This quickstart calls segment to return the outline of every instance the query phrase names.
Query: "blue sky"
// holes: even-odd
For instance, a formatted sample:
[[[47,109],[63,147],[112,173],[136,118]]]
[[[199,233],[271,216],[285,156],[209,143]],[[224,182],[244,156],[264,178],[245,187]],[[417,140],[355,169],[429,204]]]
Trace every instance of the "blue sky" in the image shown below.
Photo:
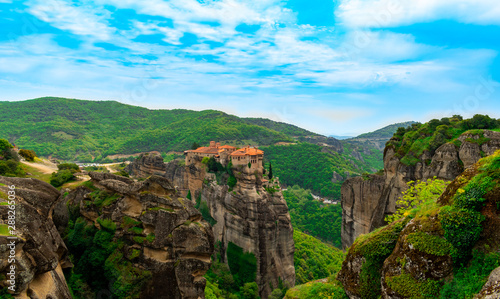
[[[251,1],[231,0],[102,0],[92,1],[34,0],[24,1],[0,0],[0,100],[22,100],[44,96],[56,96],[95,100],[113,100],[150,108],[216,109],[240,116],[264,117],[294,124],[322,134],[355,135],[396,122],[411,120],[424,121],[456,114],[468,116],[484,112],[500,119],[500,6],[496,0],[315,0],[255,0]]]

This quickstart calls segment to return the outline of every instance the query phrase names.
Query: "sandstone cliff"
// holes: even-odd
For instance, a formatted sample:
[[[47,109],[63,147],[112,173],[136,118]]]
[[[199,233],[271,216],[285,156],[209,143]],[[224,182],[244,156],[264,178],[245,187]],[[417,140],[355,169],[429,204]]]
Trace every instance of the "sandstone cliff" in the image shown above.
[[[181,161],[173,161],[165,165],[165,172],[163,176],[171,180],[179,192],[186,195],[189,193],[193,201],[199,204],[205,203],[214,222],[213,229],[215,240],[221,242],[223,258],[227,262],[227,254],[228,244],[232,243],[255,255],[257,262],[257,276],[256,281],[259,287],[260,297],[267,298],[273,289],[277,287],[280,279],[290,286],[295,285],[295,275],[293,255],[294,251],[293,231],[287,205],[279,189],[278,183],[273,183],[267,191],[263,185],[261,172],[248,171],[248,167],[234,168],[233,172],[237,180],[237,185],[232,190],[225,183],[227,177],[206,172],[206,166],[199,162],[185,167]],[[144,165],[131,165],[132,169],[149,168]],[[143,163],[144,159],[139,159],[132,164]],[[153,171],[143,171],[143,173],[150,173]]]
[[[110,240],[101,244],[91,243],[107,256],[105,264],[107,274],[104,278],[110,281],[108,292],[121,298],[204,298],[205,280],[203,276],[210,267],[214,241],[211,228],[202,218],[191,202],[181,197],[168,179],[154,175],[142,182],[137,182],[117,175],[90,172],[91,183],[80,187],[68,194],[67,199],[71,214],[76,214],[81,217],[74,222],[68,237],[70,250],[74,246],[78,249],[78,225],[85,227],[84,232],[89,231],[93,232],[95,226],[101,234],[110,233]],[[79,266],[84,264],[84,252],[79,261]],[[90,265],[96,268],[100,265]],[[114,249],[106,252],[108,248]]]
[[[10,209],[10,205],[0,204],[0,218],[2,222],[0,226],[0,273],[2,288],[9,286],[6,281],[5,276],[10,270],[11,265],[15,265],[15,298],[70,298],[70,293],[62,270],[73,266],[68,258],[68,251],[52,220],[52,212],[60,197],[60,192],[49,184],[35,179],[14,178],[0,177],[0,201],[3,203],[7,202],[9,186],[15,186],[15,210]],[[12,240],[8,239],[7,227],[9,216],[15,216],[15,224],[18,237],[15,241],[15,263],[9,264],[10,247],[8,245]]]
[[[383,225],[385,216],[395,212],[397,200],[406,189],[408,181],[424,180],[435,177],[450,181],[457,177],[463,170],[477,162],[482,157],[493,154],[495,150],[500,149],[500,132],[485,131],[481,133],[464,133],[458,138],[456,143],[446,143],[436,149],[433,155],[428,151],[424,151],[415,165],[405,165],[398,156],[393,146],[386,147],[384,153],[384,176],[373,175],[348,179],[341,188],[343,216],[342,223],[342,245],[344,249],[350,246],[359,235],[368,233]]]

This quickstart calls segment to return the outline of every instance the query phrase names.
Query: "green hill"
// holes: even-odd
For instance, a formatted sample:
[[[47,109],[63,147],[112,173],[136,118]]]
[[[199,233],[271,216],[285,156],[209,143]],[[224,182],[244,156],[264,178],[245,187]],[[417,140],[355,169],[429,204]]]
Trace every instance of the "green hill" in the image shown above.
[[[21,147],[34,150],[38,155],[85,162],[98,161],[110,154],[130,154],[139,152],[156,150],[161,152],[180,151],[190,148],[193,143],[206,144],[212,140],[239,145],[247,144],[260,145],[269,145],[278,142],[293,142],[292,135],[302,136],[306,131],[294,126],[281,123],[273,125],[271,121],[264,121],[267,126],[276,128],[276,130],[256,124],[262,121],[246,120],[219,111],[209,110],[204,111],[174,110],[153,110],[127,105],[112,101],[87,101],[59,98],[42,98],[17,102],[0,102],[0,138],[5,138]]]

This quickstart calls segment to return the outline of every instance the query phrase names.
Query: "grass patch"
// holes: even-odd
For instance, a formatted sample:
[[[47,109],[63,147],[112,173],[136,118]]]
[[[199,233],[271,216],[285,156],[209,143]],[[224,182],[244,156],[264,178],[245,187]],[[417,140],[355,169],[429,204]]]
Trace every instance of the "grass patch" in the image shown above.
[[[30,173],[30,175],[26,175],[27,178],[34,178],[45,182],[50,183],[51,173],[45,173],[41,172],[38,168],[33,167],[29,165],[24,164],[20,164],[23,169],[25,173]]]
[[[3,236],[11,236],[10,231],[8,228],[8,225],[4,224],[0,224],[0,235]]]

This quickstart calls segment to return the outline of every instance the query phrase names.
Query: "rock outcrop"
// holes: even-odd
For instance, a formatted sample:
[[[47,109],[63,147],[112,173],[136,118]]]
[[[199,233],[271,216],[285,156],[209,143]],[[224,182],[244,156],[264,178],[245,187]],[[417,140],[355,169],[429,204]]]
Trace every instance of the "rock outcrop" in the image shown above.
[[[396,209],[396,201],[406,189],[408,181],[425,180],[435,177],[439,179],[450,181],[454,179],[468,167],[472,165],[485,156],[493,154],[495,150],[500,149],[500,132],[486,131],[482,134],[463,133],[458,139],[460,147],[453,143],[447,143],[438,148],[433,155],[425,150],[415,165],[405,165],[397,156],[394,148],[390,146],[386,147],[384,153],[384,173],[382,177],[372,175],[366,180],[355,178],[348,179],[342,186],[342,205],[343,209],[342,232],[342,245],[344,249],[350,246],[359,235],[368,233],[383,225],[385,216],[394,213]],[[478,142],[481,138],[483,142]]]
[[[248,171],[247,167],[234,168],[233,172],[237,179],[237,184],[232,190],[225,184],[228,174],[217,177],[214,173],[206,173],[206,167],[200,160],[195,163],[185,167],[181,161],[173,161],[166,164],[163,176],[170,180],[178,191],[185,196],[190,196],[193,202],[206,205],[214,221],[213,230],[216,241],[220,241],[222,254],[222,258],[227,262],[227,254],[228,244],[232,243],[255,255],[257,262],[257,275],[256,279],[261,297],[266,299],[270,294],[272,289],[278,287],[280,280],[290,286],[295,285],[295,275],[293,255],[294,251],[293,230],[287,205],[281,193],[277,182],[263,182],[261,171]],[[150,166],[140,165],[133,165],[133,169],[146,169]],[[143,163],[140,159],[133,163]],[[265,188],[269,183],[271,188]]]
[[[125,171],[136,177],[147,177],[153,175],[163,175],[165,172],[165,163],[163,162],[163,158],[160,154],[152,153],[148,153],[146,154],[142,154],[132,163],[126,166]]]
[[[2,288],[11,286],[7,280],[11,279],[10,274],[5,280],[5,275],[11,271],[11,265],[15,266],[13,277],[15,281],[14,293],[16,298],[71,298],[69,290],[62,269],[73,267],[68,257],[68,251],[52,219],[53,210],[61,196],[59,191],[47,183],[34,179],[0,177],[0,219],[4,223],[0,223],[0,273]],[[9,218],[14,221],[18,239],[10,239],[7,227]],[[7,206],[9,191],[13,191],[15,195],[15,206]],[[10,264],[9,259],[13,241],[15,245],[15,262]],[[15,186],[13,190],[8,187]]]
[[[111,174],[90,172],[92,186],[83,186],[70,193],[67,198],[70,208],[78,207],[80,213],[87,226],[92,226],[114,232],[113,243],[121,244],[117,249],[118,253],[112,253],[122,256],[122,260],[107,259],[117,263],[114,268],[118,269],[130,267],[138,279],[128,281],[128,285],[122,282],[119,286],[113,285],[111,292],[123,294],[130,297],[136,296],[140,298],[204,298],[205,279],[203,276],[210,267],[214,246],[213,234],[209,224],[203,220],[201,215],[191,202],[181,197],[168,179],[154,175],[139,183],[127,178]],[[137,293],[132,294],[130,289]]]
[[[494,269],[498,264],[498,254],[500,247],[500,185],[496,182],[500,176],[500,150],[469,167],[449,184],[447,188],[436,201],[429,201],[424,205],[407,213],[401,218],[382,228],[357,238],[350,248],[337,278],[342,284],[349,298],[433,298],[442,297],[451,298],[469,296],[479,292],[475,298],[498,298],[500,291],[500,268]],[[487,282],[481,290],[471,281],[467,281],[460,273],[470,273],[478,281],[485,279],[489,271],[492,271]],[[495,262],[485,262],[490,259]]]

